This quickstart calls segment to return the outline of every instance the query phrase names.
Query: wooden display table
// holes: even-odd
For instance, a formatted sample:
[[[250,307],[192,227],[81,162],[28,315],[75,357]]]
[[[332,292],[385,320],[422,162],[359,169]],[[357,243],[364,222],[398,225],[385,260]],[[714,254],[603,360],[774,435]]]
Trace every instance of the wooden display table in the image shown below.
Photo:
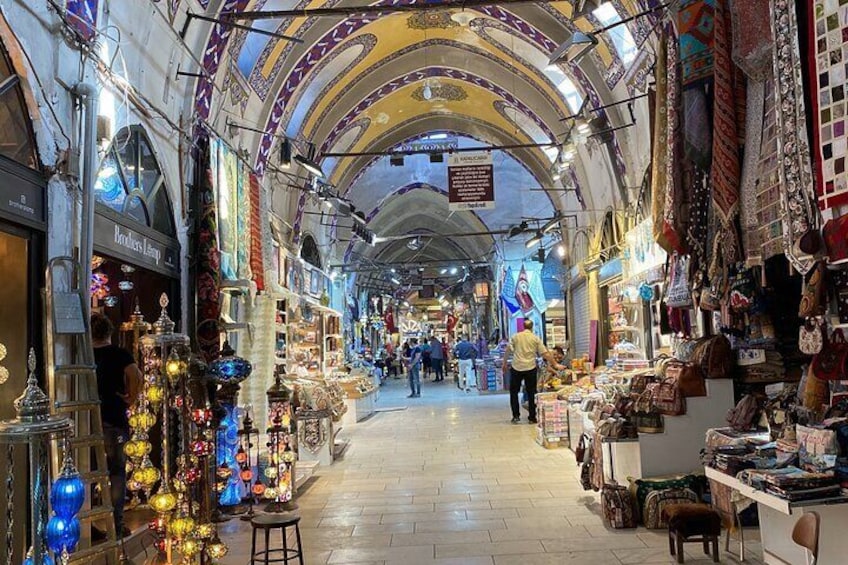
[[[725,485],[757,502],[764,559],[767,564],[808,565],[804,550],[792,541],[791,533],[796,522],[803,513],[815,511],[821,518],[818,564],[844,563],[848,554],[848,537],[845,533],[848,522],[848,497],[843,496],[796,502],[792,502],[754,488],[733,477],[706,466],[705,473],[708,478]]]

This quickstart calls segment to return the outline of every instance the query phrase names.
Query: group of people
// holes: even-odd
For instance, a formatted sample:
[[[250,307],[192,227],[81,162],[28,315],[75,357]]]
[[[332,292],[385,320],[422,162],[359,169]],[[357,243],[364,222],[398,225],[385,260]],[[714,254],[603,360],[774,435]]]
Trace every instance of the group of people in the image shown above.
[[[460,379],[467,393],[472,386],[476,386],[476,379],[474,371],[474,360],[478,356],[477,348],[467,340],[464,334],[452,349],[445,338],[439,339],[434,336],[430,338],[424,338],[419,346],[418,338],[412,338],[403,343],[402,350],[403,358],[409,374],[410,398],[420,398],[421,386],[421,372],[423,368],[425,378],[429,378],[433,373],[435,382],[443,382],[448,371],[448,365],[451,355],[458,360]]]

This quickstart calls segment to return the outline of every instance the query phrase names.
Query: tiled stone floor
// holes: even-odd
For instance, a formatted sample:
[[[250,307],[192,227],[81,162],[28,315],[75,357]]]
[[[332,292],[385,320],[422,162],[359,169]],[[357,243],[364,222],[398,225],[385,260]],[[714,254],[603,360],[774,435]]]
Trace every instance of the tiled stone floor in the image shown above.
[[[423,382],[421,399],[407,399],[404,381],[388,381],[383,388],[379,407],[409,406],[407,410],[381,413],[341,433],[352,441],[344,459],[317,471],[318,478],[298,499],[306,565],[358,563],[392,565],[537,565],[572,564],[613,565],[673,562],[668,553],[666,535],[643,529],[614,531],[603,527],[598,494],[581,490],[573,455],[568,449],[546,450],[534,443],[534,426],[509,424],[508,396],[465,394],[447,380],[442,383]],[[231,549],[220,565],[244,565],[249,562],[250,530],[248,523],[234,520],[220,526],[221,536]],[[686,563],[709,564],[697,544],[687,544]],[[761,552],[757,543],[748,543],[749,563],[760,564]],[[737,559],[721,551],[721,563],[738,563]]]

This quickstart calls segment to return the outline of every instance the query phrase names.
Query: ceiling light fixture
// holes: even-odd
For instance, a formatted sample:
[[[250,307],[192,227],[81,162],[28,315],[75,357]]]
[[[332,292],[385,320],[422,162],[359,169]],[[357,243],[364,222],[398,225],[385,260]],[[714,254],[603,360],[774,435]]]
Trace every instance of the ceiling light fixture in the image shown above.
[[[540,230],[542,234],[546,234],[553,230],[554,228],[558,226],[561,220],[561,216],[558,212],[554,218],[545,223]]]
[[[452,275],[456,275],[458,271],[459,270],[455,267],[452,267],[450,270],[450,274]]]
[[[537,245],[542,241],[543,235],[541,231],[537,231],[535,235],[528,240],[525,245],[526,248],[529,249]]]
[[[318,163],[313,160],[299,154],[294,157],[294,160],[309,172],[319,178],[324,178],[325,176],[323,171]]]
[[[558,257],[563,258],[565,257],[566,251],[565,246],[561,243],[556,246],[556,250]]]
[[[390,281],[396,285],[400,285],[401,284],[400,280],[399,280],[395,277],[391,277]]]
[[[597,35],[608,31],[637,19],[653,13],[669,6],[674,0],[672,2],[664,3],[642,12],[619,20],[613,23],[593,31],[588,32],[576,31],[550,55],[549,65],[559,62],[576,63],[598,44],[598,40]],[[581,5],[580,14],[582,15],[586,9],[586,5]]]
[[[424,87],[423,87],[422,91],[422,95],[424,99],[428,101],[432,99],[433,95],[432,89],[431,88],[428,82],[425,81]]]

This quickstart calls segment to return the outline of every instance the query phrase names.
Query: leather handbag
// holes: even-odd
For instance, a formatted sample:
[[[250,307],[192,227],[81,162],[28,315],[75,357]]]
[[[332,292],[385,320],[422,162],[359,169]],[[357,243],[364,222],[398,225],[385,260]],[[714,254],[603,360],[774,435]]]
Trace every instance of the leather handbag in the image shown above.
[[[799,332],[799,348],[802,353],[809,355],[815,355],[821,352],[824,343],[823,332],[823,324],[816,319],[810,318],[805,321],[800,327]]]
[[[841,329],[836,329],[833,333],[828,341],[824,343],[819,353],[815,355],[812,364],[813,373],[817,378],[828,381],[841,380],[844,378],[848,369],[848,343]]]
[[[699,366],[704,377],[712,379],[732,378],[735,357],[729,339],[723,335],[717,335],[700,339],[694,349],[692,355],[691,362]]]
[[[687,398],[694,397],[703,397],[707,396],[705,380],[701,372],[699,367],[691,363],[685,363],[677,361],[671,361],[666,368],[666,378],[673,378],[677,379],[677,384],[682,395]]]
[[[673,377],[668,378],[664,378],[659,384],[654,393],[653,400],[654,405],[658,412],[664,415],[673,416],[685,415],[686,411],[686,405],[685,398],[682,393],[679,386],[678,380]]]
[[[834,262],[848,259],[848,215],[845,215],[828,221],[823,228],[823,237],[827,251],[829,262]]]
[[[827,299],[826,288],[826,267],[824,261],[817,261],[805,277],[805,282],[799,308],[799,317],[806,318],[818,316],[824,313],[826,306]]]

